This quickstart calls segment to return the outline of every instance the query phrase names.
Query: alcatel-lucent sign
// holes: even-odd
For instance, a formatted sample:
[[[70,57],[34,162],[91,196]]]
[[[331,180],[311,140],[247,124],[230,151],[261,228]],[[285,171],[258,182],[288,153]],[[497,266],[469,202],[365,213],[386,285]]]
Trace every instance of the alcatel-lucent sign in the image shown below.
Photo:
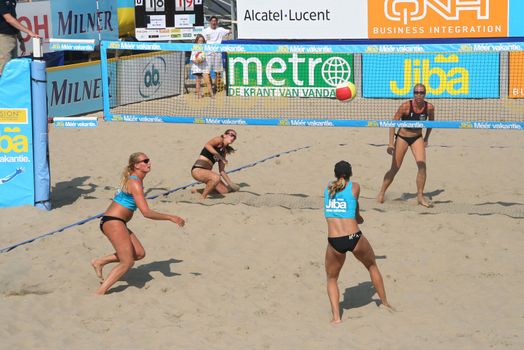
[[[369,38],[377,39],[392,38],[396,39],[417,38],[444,38],[524,36],[524,21],[520,21],[520,13],[524,13],[524,1],[520,0],[349,0],[334,0],[327,2],[315,0],[267,0],[259,2],[244,0],[237,0],[237,11],[239,38],[246,39],[346,39]]]

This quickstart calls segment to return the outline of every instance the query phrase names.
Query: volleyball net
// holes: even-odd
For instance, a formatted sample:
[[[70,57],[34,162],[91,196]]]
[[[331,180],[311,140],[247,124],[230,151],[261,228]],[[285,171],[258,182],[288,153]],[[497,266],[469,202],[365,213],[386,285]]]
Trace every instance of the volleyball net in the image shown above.
[[[372,40],[361,44],[321,45],[299,42],[288,44],[261,44],[238,42],[219,44],[187,44],[103,41],[101,47],[104,118],[109,121],[151,122],[239,125],[386,127],[480,128],[493,129],[524,129],[524,42],[495,42],[404,44],[373,44]],[[416,83],[423,83],[427,89],[426,100],[435,106],[435,121],[393,121],[393,117],[402,102],[413,98],[413,88]],[[220,77],[211,71],[214,99],[203,82],[199,96],[196,92],[197,81],[191,57],[198,53],[206,58],[197,68],[212,64],[222,63],[224,69]],[[353,82],[357,90],[356,97],[347,103],[335,98],[336,86],[345,82]]]

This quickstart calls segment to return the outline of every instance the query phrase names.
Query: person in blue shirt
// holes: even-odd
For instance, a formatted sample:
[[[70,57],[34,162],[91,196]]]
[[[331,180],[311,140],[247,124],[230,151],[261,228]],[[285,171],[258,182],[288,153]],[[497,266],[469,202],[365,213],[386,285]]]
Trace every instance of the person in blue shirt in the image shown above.
[[[39,37],[37,34],[22,25],[17,19],[15,7],[16,9],[17,0],[0,0],[0,74],[1,76],[5,64],[12,58],[16,57],[17,45],[17,38],[20,42],[20,47],[22,52],[25,52],[25,45],[20,33],[21,30],[31,37]]]
[[[336,181],[332,182],[326,187],[324,197],[324,213],[328,227],[328,242],[325,259],[325,266],[327,277],[327,291],[331,306],[332,314],[331,324],[341,323],[339,300],[338,276],[345,261],[347,252],[351,252],[368,270],[373,284],[382,304],[390,310],[394,310],[387,300],[382,277],[377,265],[374,252],[369,242],[363,235],[358,226],[365,221],[360,214],[358,200],[360,192],[360,185],[351,181],[352,171],[351,165],[346,161],[340,161],[335,166],[334,170]]]
[[[96,292],[97,295],[103,295],[114,284],[134,265],[134,261],[145,258],[145,249],[134,233],[127,226],[137,208],[141,211],[144,217],[155,220],[168,220],[182,227],[185,223],[184,219],[178,216],[160,213],[150,209],[145,198],[142,182],[151,169],[151,163],[149,158],[142,152],[130,154],[128,164],[124,169],[121,180],[120,189],[101,219],[100,224],[100,229],[107,237],[115,249],[115,253],[93,260],[91,263],[102,283]],[[110,263],[118,263],[110,272],[105,281],[102,272],[103,266]]]

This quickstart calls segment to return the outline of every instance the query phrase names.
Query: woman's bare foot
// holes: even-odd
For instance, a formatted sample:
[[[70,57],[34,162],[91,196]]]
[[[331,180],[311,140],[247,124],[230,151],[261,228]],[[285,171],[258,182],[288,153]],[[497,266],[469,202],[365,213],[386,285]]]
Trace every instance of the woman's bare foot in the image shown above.
[[[105,295],[105,292],[100,290],[99,288],[95,293],[96,296],[100,296]]]
[[[333,325],[334,325],[342,323],[341,319],[333,319],[329,322]]]
[[[384,204],[384,198],[385,194],[381,192],[379,192],[379,194],[377,196],[377,202],[382,204],[383,202]]]
[[[91,263],[92,267],[93,267],[98,278],[102,281],[104,280],[103,276],[102,271],[103,266],[97,262],[99,261],[97,260],[92,260]]]
[[[432,208],[433,206],[431,202],[425,201],[427,200],[423,197],[425,196],[418,196],[417,198],[418,204],[424,207],[428,208]]]

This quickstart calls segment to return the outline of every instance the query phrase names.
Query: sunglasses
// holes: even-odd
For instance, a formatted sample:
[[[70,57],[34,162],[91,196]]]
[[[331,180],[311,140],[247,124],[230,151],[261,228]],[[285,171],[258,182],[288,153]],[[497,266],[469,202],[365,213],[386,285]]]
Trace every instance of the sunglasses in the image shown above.
[[[414,91],[414,94],[425,95],[425,91]]]
[[[142,163],[142,162],[146,164],[148,164],[150,161],[151,160],[147,158],[142,160],[135,163],[137,164]]]
[[[237,135],[232,133],[227,133],[225,134],[231,136],[236,139],[237,137]]]

